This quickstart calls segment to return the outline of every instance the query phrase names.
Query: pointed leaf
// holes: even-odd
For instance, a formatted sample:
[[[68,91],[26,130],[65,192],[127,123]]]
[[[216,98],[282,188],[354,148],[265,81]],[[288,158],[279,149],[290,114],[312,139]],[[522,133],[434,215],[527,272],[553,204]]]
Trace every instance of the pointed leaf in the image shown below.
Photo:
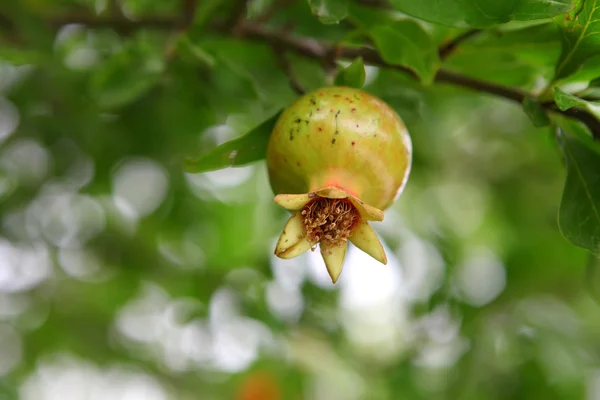
[[[558,137],[566,162],[567,170],[567,176],[559,211],[559,226],[562,233],[567,240],[577,246],[585,248],[597,256],[600,256],[600,152],[596,151],[583,143],[570,133],[560,129]]]
[[[439,66],[439,58],[437,49],[427,32],[418,24],[414,21],[408,20],[402,20],[392,24],[376,26],[369,30],[369,34],[384,60],[390,64],[403,66],[408,68],[418,75],[423,82],[427,84],[432,82],[435,74]]]
[[[377,235],[369,223],[365,221],[361,221],[359,226],[355,230],[353,234],[350,238],[350,240],[355,246],[383,264],[387,264],[387,258],[383,247]]]
[[[548,116],[554,125],[562,129],[563,132],[574,138],[591,150],[600,154],[600,141],[594,140],[593,136],[588,127],[583,122],[557,113],[550,113]]]
[[[300,213],[296,213],[292,216],[291,216],[285,226],[276,246],[275,254],[279,257],[285,259],[293,258],[303,253],[312,247],[306,239],[306,232],[302,222],[302,217]]]
[[[523,100],[523,108],[526,113],[536,127],[541,127],[550,125],[550,121],[545,111],[538,101],[528,97]]]
[[[599,119],[600,119],[600,103],[587,101],[580,98],[576,96],[566,93],[558,88],[554,88],[554,98],[557,105],[560,110],[564,111],[571,108],[576,107],[582,108],[587,110]]]
[[[353,196],[350,196],[349,199],[359,212],[360,216],[364,219],[368,221],[376,221],[380,222],[383,221],[384,215],[383,211],[376,208],[365,203],[361,200]]]
[[[310,5],[312,12],[323,24],[336,24],[347,17],[348,13],[348,0],[308,0],[308,4]]]
[[[600,304],[600,258],[590,253],[589,257],[585,272],[584,281],[585,286],[588,292],[597,303]]]
[[[322,256],[326,265],[328,272],[334,284],[336,283],[342,271],[345,257],[347,249],[347,241],[341,246],[331,246],[331,247],[320,245],[321,251]]]
[[[482,28],[511,21],[511,20],[524,21],[548,18],[568,12],[573,7],[573,0],[514,0],[510,1],[488,0],[389,0],[393,7],[404,13],[429,22],[458,27]]]
[[[344,199],[348,197],[349,195],[345,191],[333,186],[329,186],[324,188],[319,189],[314,192],[317,195],[321,197],[332,199]]]
[[[302,209],[310,200],[310,199],[314,197],[309,194],[280,194],[275,196],[274,202],[280,206],[290,211],[298,211]]]
[[[340,86],[344,86],[361,89],[364,84],[366,76],[365,70],[362,57],[357,57],[350,65],[339,72],[335,78],[335,85]]]
[[[600,0],[582,0],[583,4],[578,13],[574,15],[566,15],[559,18],[558,23],[562,36],[562,43],[563,47],[560,59],[555,74],[555,80],[565,77],[577,71],[579,68],[589,57],[600,54]]]
[[[243,136],[223,144],[208,152],[198,157],[185,159],[184,166],[187,173],[199,173],[221,169],[228,167],[245,165],[265,158],[266,154],[266,150],[271,133],[281,112],[278,112]]]

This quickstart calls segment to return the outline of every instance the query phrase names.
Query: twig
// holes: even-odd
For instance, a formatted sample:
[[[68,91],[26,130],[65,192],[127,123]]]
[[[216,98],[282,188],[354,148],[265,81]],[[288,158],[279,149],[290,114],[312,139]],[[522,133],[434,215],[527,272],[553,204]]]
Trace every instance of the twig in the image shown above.
[[[197,0],[182,0],[181,11],[181,19],[182,29],[186,29],[190,27],[193,23],[196,10],[197,6]]]
[[[302,95],[307,92],[299,82],[288,59],[285,54],[285,49],[280,46],[274,45],[272,47],[276,58],[279,65],[282,70],[288,78],[289,83],[291,87],[297,94]]]
[[[454,52],[457,47],[464,42],[481,33],[483,31],[480,29],[472,29],[466,31],[440,47],[438,52],[441,60],[445,59]]]
[[[197,5],[197,0],[181,0],[181,10],[178,22],[174,22],[173,33],[167,43],[165,50],[165,57],[167,64],[171,64],[177,56],[177,44],[182,34],[184,34],[190,27],[193,23]]]
[[[232,11],[230,15],[225,23],[225,27],[231,29],[235,33],[237,33],[237,29],[239,25],[244,19],[246,15],[247,10],[247,6],[248,0],[237,0],[234,5]]]

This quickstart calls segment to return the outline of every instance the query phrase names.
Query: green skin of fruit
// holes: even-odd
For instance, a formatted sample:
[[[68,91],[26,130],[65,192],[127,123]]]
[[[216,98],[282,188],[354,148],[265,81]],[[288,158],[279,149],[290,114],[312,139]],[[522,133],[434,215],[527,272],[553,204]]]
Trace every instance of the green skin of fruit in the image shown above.
[[[406,128],[400,117],[383,101],[361,90],[345,87],[325,87],[304,95],[284,111],[275,125],[267,150],[267,161],[270,183],[275,194],[302,194],[312,192],[324,187],[333,186],[341,189],[368,204],[381,210],[388,208],[398,198],[406,183],[411,168],[412,144]]]

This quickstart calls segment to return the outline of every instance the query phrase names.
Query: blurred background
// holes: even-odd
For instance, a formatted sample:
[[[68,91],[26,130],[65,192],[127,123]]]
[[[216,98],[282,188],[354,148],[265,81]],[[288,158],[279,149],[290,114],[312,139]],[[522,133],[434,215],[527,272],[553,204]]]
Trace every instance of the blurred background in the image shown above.
[[[199,174],[187,174],[182,167],[183,157],[203,153],[246,132],[297,98],[281,61],[268,44],[211,28],[215,21],[227,21],[239,5],[234,1],[183,1],[167,0],[19,0],[0,4],[0,399],[34,400],[301,399],[600,399],[600,308],[594,297],[600,282],[584,250],[572,246],[560,235],[556,217],[565,176],[562,158],[549,128],[535,128],[518,105],[444,85],[423,86],[400,72],[368,67],[364,89],[388,102],[406,122],[414,143],[414,162],[407,189],[381,222],[373,225],[384,242],[390,264],[383,266],[351,246],[339,284],[332,285],[318,251],[290,260],[275,259],[272,249],[289,214],[273,203],[264,162]],[[520,54],[509,36],[484,36],[463,46],[446,61],[453,70],[528,89],[550,75],[561,48],[558,40],[535,57],[533,47]],[[351,22],[323,26],[304,1],[252,0],[242,16],[297,35],[332,41],[349,40],[355,32]],[[331,74],[316,61],[290,52],[286,56],[298,83],[307,90],[330,84]],[[438,44],[457,31],[424,24]]]

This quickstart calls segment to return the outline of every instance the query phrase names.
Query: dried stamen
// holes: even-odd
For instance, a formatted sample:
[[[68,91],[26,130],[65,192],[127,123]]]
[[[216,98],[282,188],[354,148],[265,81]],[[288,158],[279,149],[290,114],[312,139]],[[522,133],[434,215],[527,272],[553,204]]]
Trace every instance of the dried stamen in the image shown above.
[[[303,222],[307,232],[307,238],[313,248],[318,242],[331,246],[340,246],[345,244],[359,218],[359,213],[349,200],[345,199],[333,199],[318,197],[306,204],[301,214]]]

